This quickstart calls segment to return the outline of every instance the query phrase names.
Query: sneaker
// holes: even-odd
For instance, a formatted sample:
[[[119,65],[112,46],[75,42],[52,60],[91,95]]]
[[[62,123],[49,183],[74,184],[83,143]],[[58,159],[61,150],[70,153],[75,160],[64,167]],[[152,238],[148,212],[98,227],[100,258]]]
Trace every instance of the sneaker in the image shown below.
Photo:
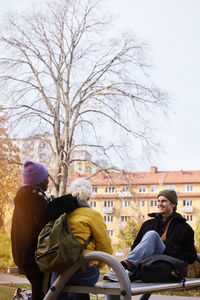
[[[115,273],[113,269],[110,269],[110,270],[107,274],[103,276],[103,280],[107,280],[113,282],[118,282],[118,278],[116,273]]]

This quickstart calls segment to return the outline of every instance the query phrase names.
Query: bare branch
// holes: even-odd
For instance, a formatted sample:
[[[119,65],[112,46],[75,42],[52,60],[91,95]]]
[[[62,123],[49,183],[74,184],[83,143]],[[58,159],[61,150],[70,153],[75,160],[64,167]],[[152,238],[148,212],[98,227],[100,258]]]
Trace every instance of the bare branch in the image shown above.
[[[0,84],[3,94],[0,101],[5,113],[9,116],[13,128],[19,126],[23,122],[28,131],[26,124],[34,124],[34,128],[39,132],[40,128],[49,129],[53,135],[53,141],[45,140],[49,145],[55,162],[53,183],[58,194],[64,194],[66,187],[68,172],[72,151],[86,146],[99,156],[106,157],[112,166],[113,149],[119,152],[119,157],[122,158],[122,154],[139,145],[149,150],[155,148],[150,122],[151,117],[155,111],[166,111],[167,97],[163,92],[152,83],[148,72],[149,66],[145,58],[146,44],[137,41],[131,34],[124,34],[111,39],[105,37],[105,28],[109,31],[111,18],[102,14],[100,1],[87,0],[59,1],[50,0],[44,9],[37,7],[19,15],[14,14],[10,15],[1,31],[0,38],[1,53],[0,58]]]

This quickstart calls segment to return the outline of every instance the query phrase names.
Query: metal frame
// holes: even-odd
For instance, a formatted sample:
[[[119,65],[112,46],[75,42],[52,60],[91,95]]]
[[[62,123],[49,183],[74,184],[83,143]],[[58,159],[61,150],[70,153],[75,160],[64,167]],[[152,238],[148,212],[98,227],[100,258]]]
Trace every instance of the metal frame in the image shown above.
[[[153,283],[135,282],[131,283],[128,276],[123,267],[117,259],[111,255],[104,252],[96,251],[84,253],[85,260],[90,261],[100,261],[105,263],[115,271],[118,277],[119,282],[98,282],[93,286],[66,286],[66,283],[74,273],[79,267],[78,263],[74,265],[69,268],[58,277],[54,283],[50,288],[45,296],[44,300],[55,300],[63,289],[66,291],[76,293],[108,294],[109,295],[120,295],[120,300],[131,300],[131,295],[135,295],[152,292],[187,288],[200,287],[200,278],[186,279],[184,286],[182,282],[178,283]],[[197,259],[200,263],[200,255],[199,253]]]

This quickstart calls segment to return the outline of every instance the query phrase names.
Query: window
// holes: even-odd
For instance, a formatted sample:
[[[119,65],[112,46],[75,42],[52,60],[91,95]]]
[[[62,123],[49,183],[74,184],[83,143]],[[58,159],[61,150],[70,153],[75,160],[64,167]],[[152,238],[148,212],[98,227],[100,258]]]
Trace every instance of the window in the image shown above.
[[[96,201],[91,201],[89,202],[90,204],[91,209],[92,208],[96,207]]]
[[[104,221],[107,222],[113,222],[113,216],[111,215],[107,215],[105,216],[104,217]]]
[[[150,206],[153,207],[157,206],[157,200],[150,200]]]
[[[176,190],[176,185],[174,184],[169,184],[164,186],[166,187],[164,188],[169,189]]]
[[[98,188],[94,186],[93,185],[92,191],[93,193],[97,193],[98,192]]]
[[[121,222],[125,222],[129,220],[130,218],[130,216],[129,216],[123,215],[125,216],[121,216]]]
[[[138,188],[138,191],[141,192],[146,192],[146,186],[142,185],[141,184]]]
[[[113,230],[109,230],[107,231],[110,238],[111,237],[113,236]]]
[[[130,200],[122,200],[121,202],[121,206],[124,207],[130,207]]]
[[[151,185],[150,189],[152,193],[153,192],[157,192],[158,190],[158,186],[156,185]]]
[[[80,162],[76,163],[78,164],[78,170],[81,171],[82,171],[82,162]]]
[[[107,193],[111,193],[115,192],[115,187],[111,186],[107,187],[105,187],[105,192]]]
[[[113,207],[113,201],[111,200],[112,201],[106,200],[108,201],[104,201],[104,207]]]
[[[186,184],[184,185],[183,186],[183,191],[185,192],[189,191],[193,191],[193,184]]]
[[[130,218],[130,216],[124,215],[121,216],[121,221],[120,226],[121,228],[126,226],[126,220],[127,222]]]
[[[91,166],[85,166],[85,171],[86,173],[91,171]]]
[[[183,206],[192,206],[193,204],[193,203],[192,199],[183,199],[182,202],[183,200],[182,204],[183,202]]]
[[[122,186],[122,191],[126,191],[130,188],[128,186]]]
[[[139,200],[138,203],[139,208],[140,207],[144,207],[145,205],[145,200]]]
[[[191,221],[192,223],[193,219],[193,215],[183,215],[183,216],[187,221]]]

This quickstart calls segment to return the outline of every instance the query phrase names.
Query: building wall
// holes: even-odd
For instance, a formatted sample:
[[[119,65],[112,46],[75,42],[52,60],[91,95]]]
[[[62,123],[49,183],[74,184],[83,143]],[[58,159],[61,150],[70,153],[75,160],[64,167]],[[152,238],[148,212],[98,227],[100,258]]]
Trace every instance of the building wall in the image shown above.
[[[55,159],[51,148],[49,144],[51,144],[54,150],[55,144],[53,135],[48,133],[43,133],[45,134],[40,134],[20,139],[13,139],[13,143],[20,149],[20,156],[22,163],[26,160],[31,160],[40,162],[44,164],[49,170],[53,170],[55,166]],[[77,172],[80,174],[91,173],[92,169],[92,157],[87,151],[83,150],[73,150],[71,155],[71,159],[74,160],[70,167],[70,171]]]
[[[151,171],[145,173],[145,175],[140,182],[136,182],[133,180],[126,185],[120,173],[116,177],[115,173],[110,174],[110,180],[107,180],[104,175],[98,177],[96,180],[91,178],[91,182],[93,186],[94,191],[90,200],[91,206],[102,214],[107,225],[109,235],[112,237],[113,244],[117,244],[119,241],[118,236],[120,228],[126,225],[126,220],[133,218],[133,219],[143,221],[148,219],[148,213],[157,212],[157,196],[158,192],[166,188],[175,189],[178,195],[178,202],[177,211],[185,217],[195,231],[197,221],[199,217],[200,207],[200,171],[196,171],[188,178],[181,179],[182,173],[178,170],[175,177],[173,172],[168,171],[168,181],[159,182],[157,177],[154,182],[150,178],[152,174]],[[175,179],[169,183],[170,176]],[[122,184],[119,184],[119,176]],[[161,174],[161,178],[163,178],[163,174]]]
[[[193,228],[195,230],[200,211],[200,170],[190,171],[158,171],[157,167],[152,166],[149,172],[101,172],[90,178],[94,191],[90,201],[92,207],[102,214],[107,225],[109,235],[111,236],[114,244],[118,243],[118,238],[119,230],[125,226],[127,220],[132,218],[142,222],[149,218],[148,213],[157,212],[157,205],[156,201],[158,192],[163,189],[168,188],[176,190],[179,200],[177,211],[185,217]],[[50,146],[41,139],[50,139],[53,144],[53,136],[47,133],[43,135],[38,135],[24,139],[17,139],[13,142],[18,146],[21,151],[21,160],[30,159],[44,163],[48,169],[54,169],[54,162]],[[92,157],[87,151],[81,150],[74,150],[71,157],[74,161],[71,167],[72,178],[74,173],[86,177],[91,175],[92,169]]]

